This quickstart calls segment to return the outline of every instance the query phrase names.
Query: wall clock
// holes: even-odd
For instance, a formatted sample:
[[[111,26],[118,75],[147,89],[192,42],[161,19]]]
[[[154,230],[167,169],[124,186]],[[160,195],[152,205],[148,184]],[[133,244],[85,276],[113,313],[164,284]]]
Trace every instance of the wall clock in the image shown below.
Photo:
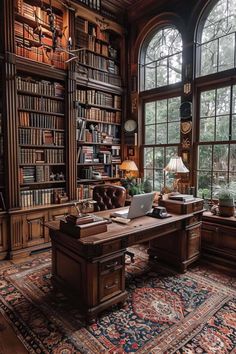
[[[136,145],[137,143],[137,121],[133,119],[128,119],[124,124],[124,143],[128,145]]]
[[[131,119],[127,120],[124,124],[124,128],[125,132],[131,133],[136,131],[137,127],[137,122],[135,120]]]
[[[191,117],[192,115],[192,103],[188,101],[184,102],[180,105],[180,116],[182,119],[186,119]]]

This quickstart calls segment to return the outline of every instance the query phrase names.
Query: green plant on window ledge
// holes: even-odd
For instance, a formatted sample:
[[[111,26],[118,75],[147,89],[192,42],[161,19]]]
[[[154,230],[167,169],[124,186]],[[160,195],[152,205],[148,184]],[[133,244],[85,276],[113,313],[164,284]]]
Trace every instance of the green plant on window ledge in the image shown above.
[[[219,212],[220,216],[233,216],[234,214],[234,199],[235,201],[236,193],[235,182],[231,182],[229,185],[225,185],[222,187],[216,187],[215,190],[214,197],[216,197],[219,201]]]

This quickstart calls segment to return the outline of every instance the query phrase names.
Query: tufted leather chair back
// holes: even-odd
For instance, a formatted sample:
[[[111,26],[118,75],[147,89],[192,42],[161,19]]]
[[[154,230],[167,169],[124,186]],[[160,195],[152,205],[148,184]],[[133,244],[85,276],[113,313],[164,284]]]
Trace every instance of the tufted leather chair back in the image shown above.
[[[121,207],[125,205],[126,193],[126,192],[125,188],[121,186],[111,185],[96,185],[93,190],[93,199],[97,202],[94,206],[94,211],[99,211],[117,208]]]

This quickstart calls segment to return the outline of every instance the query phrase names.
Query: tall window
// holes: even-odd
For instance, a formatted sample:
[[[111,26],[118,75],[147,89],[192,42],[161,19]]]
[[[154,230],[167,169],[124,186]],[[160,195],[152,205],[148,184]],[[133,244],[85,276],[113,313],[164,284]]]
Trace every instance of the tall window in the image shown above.
[[[200,44],[198,48],[200,56],[200,61],[196,60],[198,76],[202,76],[225,71],[224,82],[221,87],[211,84],[211,89],[201,89],[199,96],[199,123],[197,177],[197,186],[199,196],[203,195],[210,198],[214,195],[214,191],[221,185],[236,183],[236,85],[231,83],[231,75],[227,77],[228,73],[226,70],[235,68],[236,64],[236,53],[235,49],[236,33],[236,0],[219,0],[210,12],[208,16],[203,16],[205,22],[202,21],[198,36],[200,39]]]
[[[171,185],[173,176],[164,174],[163,168],[167,165],[171,157],[178,154],[178,145],[180,141],[180,126],[179,109],[181,98],[179,97],[171,98],[153,101],[145,104],[144,123],[145,130],[144,161],[144,174],[145,178],[148,178],[153,181],[153,186],[155,190],[161,190],[164,185]]]
[[[206,19],[204,25],[199,32],[200,42],[198,46],[200,61],[198,61],[198,66],[197,70],[198,76],[202,76],[230,69],[236,67],[236,52],[235,48],[236,38],[236,0],[220,0],[213,8]]]
[[[173,25],[158,29],[150,39],[150,35],[146,41],[141,54],[140,77],[140,85],[144,101],[143,118],[144,124],[143,147],[143,156],[144,178],[148,178],[152,181],[154,190],[160,190],[165,186],[171,185],[173,180],[173,176],[164,173],[163,169],[167,164],[173,155],[177,155],[180,142],[180,120],[179,109],[181,101],[180,94],[175,96],[169,92],[170,85],[182,81],[182,39],[178,30]],[[145,99],[149,94],[144,92],[153,89],[157,89],[164,86],[165,98],[163,100],[163,92],[160,100],[157,93],[152,101]]]
[[[141,66],[141,90],[143,91],[180,82],[182,78],[182,41],[181,36],[179,32],[176,28],[172,27],[167,27],[161,29],[157,31],[148,43],[144,51]]]
[[[217,187],[223,184],[229,184],[236,181],[236,85],[232,85],[226,87],[205,91],[200,93],[200,124],[198,154],[198,191],[199,195],[204,194],[205,197],[211,197]]]

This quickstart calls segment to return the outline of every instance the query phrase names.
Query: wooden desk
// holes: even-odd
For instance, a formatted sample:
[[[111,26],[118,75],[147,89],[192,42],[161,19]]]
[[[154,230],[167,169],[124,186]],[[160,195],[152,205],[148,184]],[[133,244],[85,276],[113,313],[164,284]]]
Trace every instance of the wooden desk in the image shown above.
[[[59,222],[55,221],[47,224],[50,230],[50,234],[52,242],[52,280],[54,285],[59,286],[71,296],[73,296],[81,311],[85,316],[89,320],[94,317],[100,312],[114,304],[125,302],[127,295],[125,288],[125,252],[127,247],[147,241],[152,242],[162,236],[168,237],[168,243],[171,244],[171,238],[175,247],[174,252],[170,249],[169,259],[179,271],[184,272],[189,264],[199,258],[200,252],[200,233],[196,243],[196,235],[191,233],[193,213],[184,215],[172,215],[172,217],[164,219],[158,219],[146,216],[132,220],[128,225],[113,223],[109,224],[107,232],[87,237],[80,239],[76,239],[64,233],[59,230]],[[158,256],[158,248],[155,243],[150,249],[151,257]],[[97,215],[104,216],[108,216],[110,211],[96,213]]]
[[[232,274],[236,275],[236,218],[232,216],[233,217],[225,217],[214,215],[208,211],[203,213],[202,234],[202,255],[204,260],[212,264],[216,267],[222,268],[228,270]]]

